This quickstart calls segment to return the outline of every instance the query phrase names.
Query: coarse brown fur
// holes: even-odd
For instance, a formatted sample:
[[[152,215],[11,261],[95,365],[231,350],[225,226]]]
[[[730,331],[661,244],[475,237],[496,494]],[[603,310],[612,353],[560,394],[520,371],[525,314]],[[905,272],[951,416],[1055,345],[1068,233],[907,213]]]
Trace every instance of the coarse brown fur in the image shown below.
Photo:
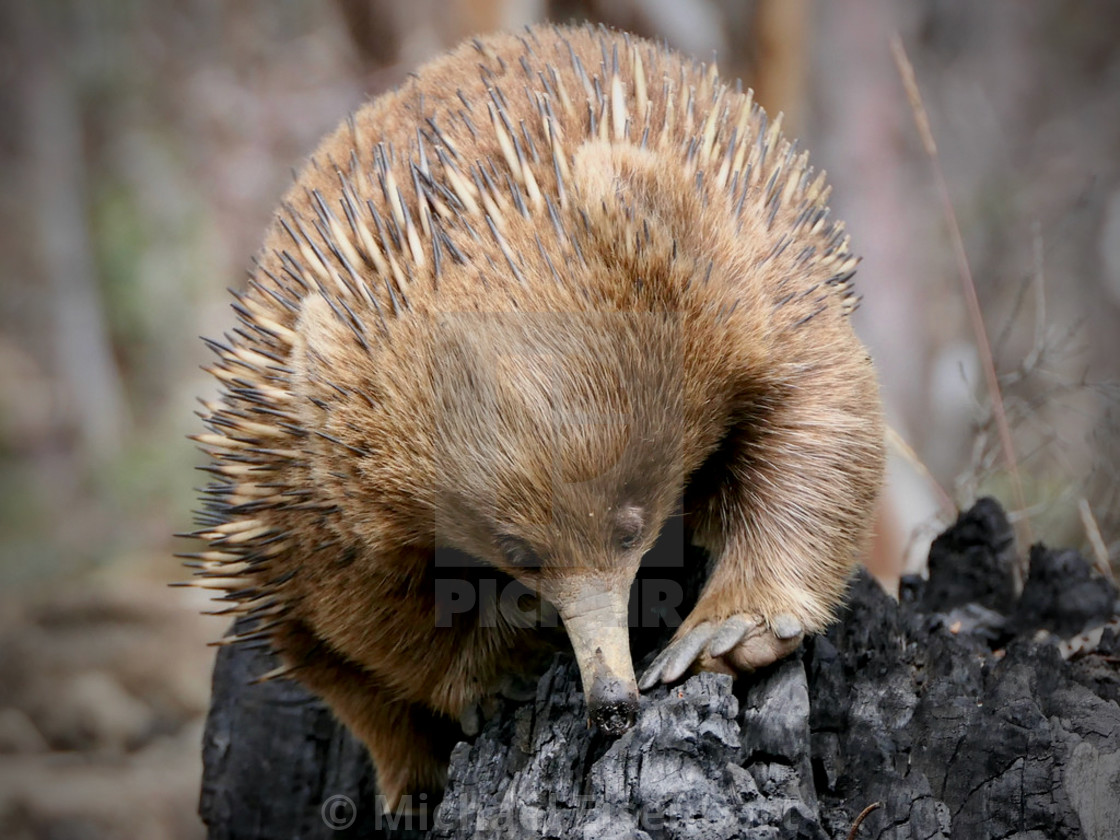
[[[626,592],[639,562],[683,497],[688,533],[714,558],[705,588],[677,635],[734,616],[793,616],[807,633],[827,626],[868,534],[883,467],[883,432],[875,373],[850,325],[852,257],[841,225],[828,218],[824,181],[754,104],[707,68],[644,41],[601,30],[543,27],[468,43],[423,68],[401,88],[366,105],[321,144],[283,201],[237,309],[242,323],[215,348],[223,398],[206,409],[210,432],[196,438],[214,459],[200,535],[211,543],[196,559],[200,584],[224,590],[232,612],[254,615],[294,676],[320,695],[369,747],[390,805],[405,793],[440,789],[460,714],[552,650],[554,638],[501,615],[448,616],[435,582],[494,569],[522,582],[574,624],[590,593]],[[768,655],[698,656],[699,668],[745,668],[786,651]]]

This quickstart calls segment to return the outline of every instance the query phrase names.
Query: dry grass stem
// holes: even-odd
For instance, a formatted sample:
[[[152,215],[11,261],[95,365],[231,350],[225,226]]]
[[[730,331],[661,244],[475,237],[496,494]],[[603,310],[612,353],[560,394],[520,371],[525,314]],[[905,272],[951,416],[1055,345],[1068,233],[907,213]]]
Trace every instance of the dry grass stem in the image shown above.
[[[1005,412],[996,368],[959,224],[949,193],[930,125],[928,114],[924,106],[913,69],[899,35],[895,33],[891,38],[890,46],[904,87],[912,109],[919,134],[931,164],[945,219],[948,225],[965,300],[982,365],[1005,464],[1011,479],[1016,506],[1021,509],[1026,507],[1010,430]],[[1032,540],[1029,523],[1024,521],[1024,541],[1029,544]]]
[[[920,475],[927,481],[936,493],[944,511],[951,519],[955,514],[956,506],[948,492],[942,487],[915,451],[892,425],[886,424],[886,434],[888,447],[902,458]]]
[[[877,809],[883,807],[883,803],[878,801],[872,803],[863,809],[854,821],[848,836],[847,840],[855,840],[859,829],[868,815]]]
[[[1107,578],[1115,582],[1115,577],[1109,561],[1109,553],[1087,498],[1081,497],[1078,502],[1078,508],[1086,536],[1092,549],[1096,567]]]

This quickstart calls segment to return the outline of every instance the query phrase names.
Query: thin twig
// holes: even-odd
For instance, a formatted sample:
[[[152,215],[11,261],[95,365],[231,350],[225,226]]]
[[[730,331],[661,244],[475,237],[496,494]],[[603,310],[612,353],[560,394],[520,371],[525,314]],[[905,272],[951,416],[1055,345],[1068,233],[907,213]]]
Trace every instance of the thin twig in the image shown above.
[[[919,134],[931,165],[946,221],[949,227],[954,252],[970,320],[980,356],[1000,440],[1004,460],[1011,478],[1016,505],[1021,509],[1026,507],[1010,430],[1006,416],[993,357],[961,231],[949,193],[930,125],[928,114],[924,106],[913,69],[899,35],[895,33],[891,37],[890,46],[904,87],[912,109]],[[1027,539],[1031,542],[1029,523],[1024,523]]]
[[[872,803],[863,809],[854,821],[848,836],[847,840],[855,840],[858,830],[868,815],[884,805],[880,800]]]
[[[956,507],[952,499],[912,448],[892,425],[887,424],[886,435],[888,446],[892,448],[920,474],[933,488],[938,496],[944,510],[947,514],[955,515]]]
[[[1087,499],[1083,497],[1078,502],[1079,513],[1086,535],[1092,549],[1098,571],[1108,579],[1115,582],[1115,578],[1109,560],[1109,553]]]

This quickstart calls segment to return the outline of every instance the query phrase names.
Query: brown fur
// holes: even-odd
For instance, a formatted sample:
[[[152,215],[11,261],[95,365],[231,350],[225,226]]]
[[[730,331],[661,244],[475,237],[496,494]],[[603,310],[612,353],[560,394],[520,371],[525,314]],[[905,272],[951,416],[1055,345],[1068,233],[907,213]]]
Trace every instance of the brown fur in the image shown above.
[[[852,258],[841,227],[826,217],[827,188],[748,97],[724,86],[714,71],[640,40],[592,29],[540,28],[465,45],[425,67],[401,88],[366,105],[322,143],[283,202],[238,309],[243,324],[220,345],[214,371],[227,389],[199,440],[216,461],[201,533],[212,545],[199,556],[201,583],[225,589],[235,611],[256,615],[295,676],[323,697],[371,750],[386,797],[440,788],[458,714],[552,649],[539,629],[467,620],[440,627],[433,580],[474,571],[440,569],[436,548],[454,549],[518,579],[560,607],[587,591],[622,591],[683,493],[689,531],[714,557],[708,583],[681,631],[741,613],[763,617],[792,613],[810,633],[827,625],[870,527],[883,464],[883,437],[876,377],[849,323]],[[517,565],[518,552],[535,554],[529,568]]]

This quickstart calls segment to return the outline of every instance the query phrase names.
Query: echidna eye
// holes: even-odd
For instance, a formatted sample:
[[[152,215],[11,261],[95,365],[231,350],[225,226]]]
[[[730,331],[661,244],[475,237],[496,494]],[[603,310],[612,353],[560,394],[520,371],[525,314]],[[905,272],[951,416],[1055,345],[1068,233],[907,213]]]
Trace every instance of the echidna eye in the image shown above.
[[[498,536],[497,542],[507,561],[511,566],[521,568],[538,568],[541,564],[539,557],[530,545],[521,538],[509,535]]]
[[[627,551],[637,546],[641,540],[644,524],[644,515],[641,509],[631,504],[623,507],[617,512],[615,522],[615,538],[616,544],[620,550]]]

